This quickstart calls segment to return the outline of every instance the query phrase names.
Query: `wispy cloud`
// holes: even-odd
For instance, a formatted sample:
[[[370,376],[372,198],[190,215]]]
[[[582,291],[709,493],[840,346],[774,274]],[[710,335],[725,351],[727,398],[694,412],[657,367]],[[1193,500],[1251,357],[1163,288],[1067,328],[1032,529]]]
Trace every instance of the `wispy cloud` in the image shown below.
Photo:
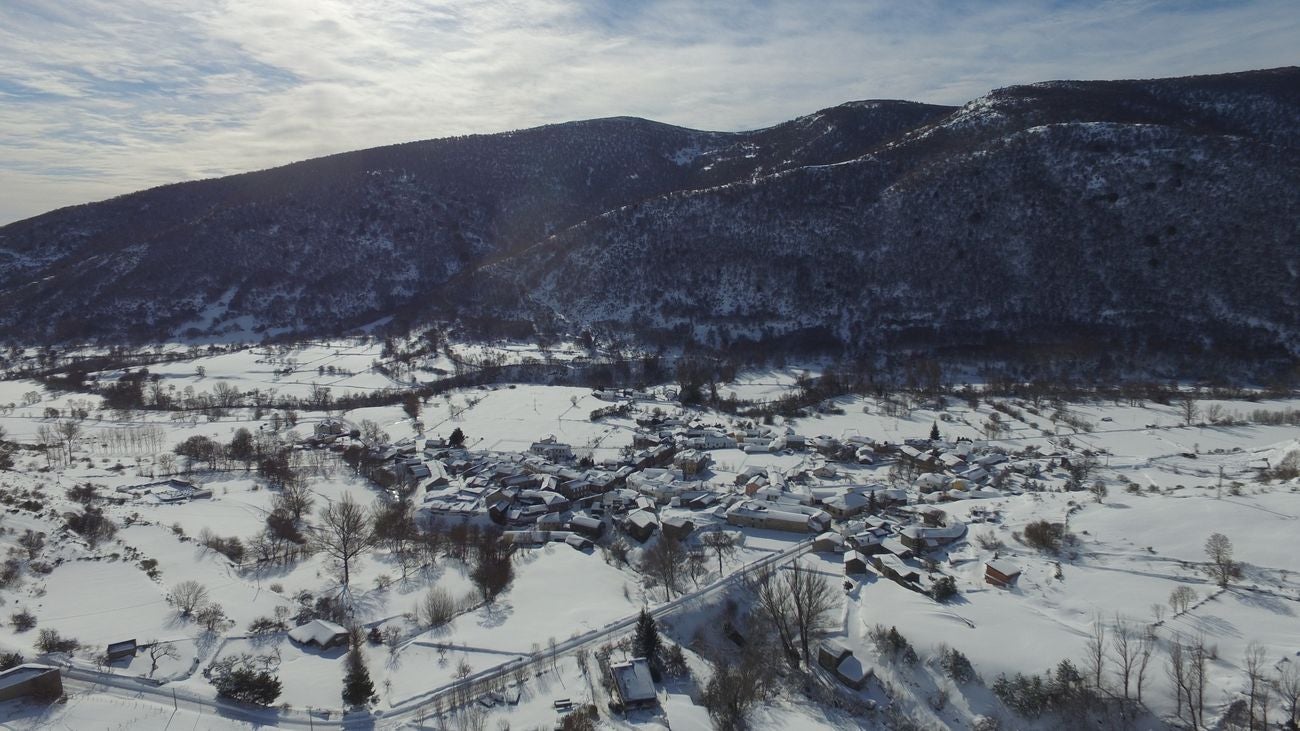
[[[1128,0],[1071,3],[1034,0],[1015,2],[861,1],[700,3],[687,0],[167,0],[6,0],[0,14],[0,222],[167,182],[257,169],[314,156],[388,143],[609,115],[635,115],[698,128],[739,129],[763,126],[849,99],[900,98],[956,104],[1000,86],[1052,78],[1123,78],[1219,72],[1291,64],[1300,45],[1300,17],[1292,0],[1193,3]]]

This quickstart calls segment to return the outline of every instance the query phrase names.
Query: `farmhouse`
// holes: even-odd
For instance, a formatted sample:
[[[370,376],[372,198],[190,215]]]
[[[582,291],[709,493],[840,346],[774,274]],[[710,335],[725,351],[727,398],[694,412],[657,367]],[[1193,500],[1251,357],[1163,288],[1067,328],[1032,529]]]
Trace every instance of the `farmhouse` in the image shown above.
[[[553,435],[549,435],[541,440],[532,444],[529,451],[533,454],[540,456],[552,461],[567,461],[574,457],[571,445],[557,441]]]
[[[830,526],[830,516],[822,510],[797,504],[776,503],[757,500],[744,500],[737,503],[727,510],[726,517],[729,524],[767,529],[809,533],[822,533]]]
[[[648,662],[645,658],[635,658],[629,661],[611,664],[610,668],[616,696],[624,709],[651,707],[657,703],[657,697]]]
[[[289,638],[298,644],[307,645],[313,645],[321,649],[348,644],[349,636],[348,630],[340,625],[326,620],[317,619],[294,628],[288,632]]]
[[[638,509],[627,514],[624,524],[625,530],[634,538],[640,542],[644,542],[652,535],[659,524],[656,514],[648,510]]]

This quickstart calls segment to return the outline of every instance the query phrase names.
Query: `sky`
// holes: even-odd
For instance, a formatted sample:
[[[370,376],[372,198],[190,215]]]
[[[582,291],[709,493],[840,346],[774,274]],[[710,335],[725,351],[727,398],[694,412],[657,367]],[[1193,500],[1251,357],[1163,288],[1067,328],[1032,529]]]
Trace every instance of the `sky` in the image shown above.
[[[885,98],[959,105],[998,87],[1051,79],[1148,78],[1278,67],[1300,62],[1300,4],[1295,0],[1103,1],[768,0],[752,2],[661,0],[1,0],[0,5],[0,225],[54,209],[172,182],[250,171],[333,153],[419,139],[515,129],[577,119],[630,115],[701,129],[740,130],[767,126],[846,101]]]

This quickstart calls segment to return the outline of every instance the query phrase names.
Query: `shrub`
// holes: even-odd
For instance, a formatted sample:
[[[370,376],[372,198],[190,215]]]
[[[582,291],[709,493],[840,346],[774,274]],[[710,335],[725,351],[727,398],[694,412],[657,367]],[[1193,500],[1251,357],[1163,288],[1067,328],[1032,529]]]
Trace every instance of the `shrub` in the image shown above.
[[[455,616],[456,608],[456,603],[449,593],[443,588],[434,586],[430,588],[417,607],[417,616],[424,625],[431,628],[440,626],[447,623]]]
[[[34,628],[37,623],[37,618],[29,611],[24,609],[11,615],[11,622],[16,632],[23,632]]]
[[[1052,523],[1045,520],[1040,520],[1027,525],[1024,530],[1024,539],[1026,544],[1041,551],[1056,553],[1059,550],[1065,535],[1064,525],[1060,523]]]
[[[958,595],[958,591],[955,579],[951,576],[942,576],[932,584],[931,595],[936,601],[944,602]]]
[[[16,652],[7,652],[0,655],[0,671],[9,670],[22,664],[26,661],[21,654]]]
[[[259,617],[250,622],[248,629],[248,633],[254,635],[265,635],[287,630],[286,623],[271,617]]]
[[[224,658],[214,663],[209,671],[209,677],[219,696],[237,701],[261,705],[270,705],[280,696],[281,684],[277,676],[270,671],[268,659],[245,654]]]
[[[969,659],[961,652],[952,648],[947,648],[941,653],[940,664],[946,674],[955,681],[962,683],[968,682],[975,679],[976,675]]]
[[[35,647],[43,653],[52,653],[56,652],[69,653],[75,652],[80,646],[79,642],[72,638],[64,638],[55,630],[46,628],[40,631]]]
[[[913,665],[918,662],[919,657],[908,640],[892,626],[887,629],[882,625],[876,625],[869,633],[869,637],[873,642],[878,652],[895,662],[901,662],[908,665]]]
[[[91,548],[96,547],[100,542],[111,539],[117,531],[117,526],[112,520],[103,514],[102,509],[88,506],[80,513],[69,512],[64,515],[65,521],[68,528],[82,536]]]

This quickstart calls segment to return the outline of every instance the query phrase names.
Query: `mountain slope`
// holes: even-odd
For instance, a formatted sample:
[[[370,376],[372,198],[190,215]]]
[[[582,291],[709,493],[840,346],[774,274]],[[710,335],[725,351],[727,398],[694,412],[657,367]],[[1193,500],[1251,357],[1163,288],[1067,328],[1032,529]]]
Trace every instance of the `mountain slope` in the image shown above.
[[[484,333],[575,332],[585,329],[651,342],[786,342],[796,347],[1000,347],[1055,342],[1126,351],[1206,349],[1252,356],[1300,349],[1300,68],[1201,77],[1109,82],[1048,82],[997,90],[958,109],[892,101],[849,103],[753,133],[699,132],[626,117],[579,122],[511,133],[422,142],[345,154],[230,178],[169,186],[41,216],[0,230],[0,328],[24,342],[92,337],[149,339],[236,329],[331,334],[389,315],[459,321]]]
[[[527,298],[538,313],[559,312],[573,327],[628,328],[659,339],[692,336],[716,345],[741,336],[759,340],[802,330],[858,347],[906,342],[963,346],[1009,339],[1179,342],[1179,347],[1295,348],[1300,337],[1300,153],[1295,144],[1300,126],[1300,74],[1288,71],[1150,82],[1051,83],[1000,90],[872,154],[842,164],[804,168],[711,190],[674,194],[592,220],[476,275],[483,306],[510,301],[509,293],[528,281]]]
[[[418,305],[428,292],[461,271],[605,211],[675,191],[752,177],[760,171],[853,158],[902,132],[951,112],[950,108],[900,102],[850,105],[755,133],[705,133],[631,118],[592,120],[501,134],[419,142],[338,155],[256,173],[162,187],[99,203],[61,210],[0,229],[0,330],[28,339],[103,337],[159,338],[193,323],[207,329],[251,323],[310,332],[334,331]]]

